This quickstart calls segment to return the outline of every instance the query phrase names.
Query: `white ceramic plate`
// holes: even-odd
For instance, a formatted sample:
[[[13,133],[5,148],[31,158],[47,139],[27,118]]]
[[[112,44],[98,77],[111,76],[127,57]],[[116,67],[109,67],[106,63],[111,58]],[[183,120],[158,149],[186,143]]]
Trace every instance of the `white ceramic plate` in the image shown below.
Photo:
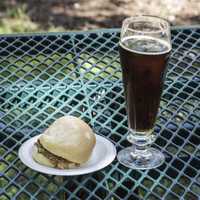
[[[36,171],[41,172],[47,174],[64,176],[68,176],[86,174],[96,171],[97,171],[105,167],[111,163],[114,159],[116,155],[116,149],[112,142],[111,142],[102,136],[96,135],[96,144],[93,150],[93,152],[88,162],[75,169],[64,169],[66,170],[61,169],[57,169],[41,165],[34,161],[32,157],[32,151],[34,143],[35,143],[40,136],[41,135],[39,135],[29,139],[29,140],[22,144],[20,148],[18,153],[19,157],[24,164],[29,167]]]

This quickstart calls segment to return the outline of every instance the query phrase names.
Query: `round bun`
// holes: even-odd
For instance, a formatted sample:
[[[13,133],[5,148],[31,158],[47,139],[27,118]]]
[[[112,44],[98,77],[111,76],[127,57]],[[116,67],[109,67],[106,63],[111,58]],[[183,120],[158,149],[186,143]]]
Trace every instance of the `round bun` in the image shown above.
[[[35,146],[34,144],[33,149],[32,155],[34,160],[43,165],[50,167],[54,167],[54,166],[47,157],[46,157],[42,154],[38,152],[38,149],[36,145]]]
[[[71,116],[65,116],[58,119],[44,132],[39,139],[40,142],[43,147],[50,152],[55,155],[63,158],[68,160],[72,162],[81,164],[86,162],[89,158],[95,145],[96,141],[95,135],[94,134],[91,128],[85,122],[78,118]]]

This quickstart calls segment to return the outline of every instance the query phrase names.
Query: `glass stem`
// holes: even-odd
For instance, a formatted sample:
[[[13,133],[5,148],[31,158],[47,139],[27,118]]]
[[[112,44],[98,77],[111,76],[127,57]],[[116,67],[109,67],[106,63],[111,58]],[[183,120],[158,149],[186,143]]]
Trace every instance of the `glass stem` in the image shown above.
[[[151,151],[147,150],[149,149],[148,146],[150,145],[144,145],[140,146],[140,145],[133,144],[132,147],[132,153],[131,151],[130,155],[135,162],[140,165],[141,164],[147,164],[152,157],[152,155]]]
[[[142,146],[135,144],[132,145],[133,151],[134,153],[138,155],[139,154],[145,157],[145,156],[149,156],[149,151],[148,150],[150,145],[142,145]]]
[[[147,137],[143,136],[145,137],[138,136],[138,137],[135,135],[129,134],[127,138],[132,144],[132,151],[131,156],[134,158],[140,159],[143,158],[144,160],[148,160],[151,155],[151,151],[149,151],[149,148],[152,143],[155,139],[155,135],[152,134]]]

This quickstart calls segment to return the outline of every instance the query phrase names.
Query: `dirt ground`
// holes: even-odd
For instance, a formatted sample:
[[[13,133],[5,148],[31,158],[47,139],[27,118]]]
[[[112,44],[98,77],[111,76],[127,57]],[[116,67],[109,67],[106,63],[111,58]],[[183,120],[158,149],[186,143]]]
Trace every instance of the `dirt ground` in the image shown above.
[[[44,28],[52,25],[56,27],[59,26],[63,27],[68,30],[86,30],[96,28],[111,28],[120,27],[123,19],[129,16],[140,14],[155,15],[163,17],[167,19],[174,25],[189,25],[200,24],[200,0],[25,0],[8,0],[6,4],[10,6],[15,6],[20,3],[26,4],[26,13],[30,16],[31,20],[35,22],[40,24],[40,26]]]

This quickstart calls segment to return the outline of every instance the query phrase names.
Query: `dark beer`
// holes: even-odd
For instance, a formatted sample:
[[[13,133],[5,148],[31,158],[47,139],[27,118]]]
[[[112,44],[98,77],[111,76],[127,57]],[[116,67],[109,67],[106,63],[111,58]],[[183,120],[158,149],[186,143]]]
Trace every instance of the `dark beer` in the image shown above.
[[[127,110],[129,125],[132,130],[146,134],[150,134],[155,122],[159,106],[161,93],[164,80],[165,76],[166,66],[169,56],[170,51],[170,47],[168,43],[164,41],[152,37],[144,36],[133,36],[131,37],[126,37],[121,40],[119,48],[121,65],[122,65],[123,79],[124,86],[125,90],[125,94],[127,106]]]

